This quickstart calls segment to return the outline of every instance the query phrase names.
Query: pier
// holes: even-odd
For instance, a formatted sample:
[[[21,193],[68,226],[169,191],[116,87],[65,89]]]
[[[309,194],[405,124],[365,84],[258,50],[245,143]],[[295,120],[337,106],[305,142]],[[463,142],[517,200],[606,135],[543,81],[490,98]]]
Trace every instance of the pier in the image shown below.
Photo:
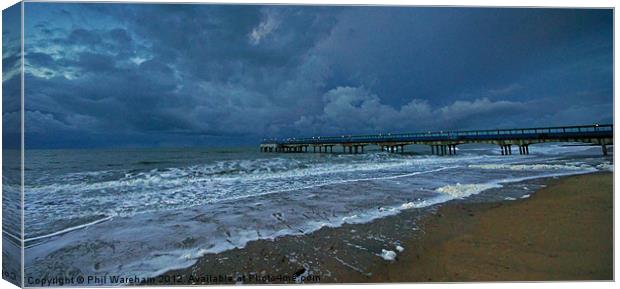
[[[382,151],[393,153],[404,153],[406,145],[430,145],[432,155],[456,155],[458,145],[474,143],[498,145],[502,155],[512,155],[513,146],[517,146],[519,155],[528,155],[532,144],[552,142],[577,142],[601,146],[603,156],[608,154],[607,145],[613,145],[613,124],[593,125],[554,127],[524,128],[481,130],[420,132],[412,133],[357,135],[325,136],[264,140],[260,145],[261,152],[287,153],[344,153],[353,154],[364,153],[365,147],[370,146],[376,146]],[[513,152],[517,153],[517,149]]]

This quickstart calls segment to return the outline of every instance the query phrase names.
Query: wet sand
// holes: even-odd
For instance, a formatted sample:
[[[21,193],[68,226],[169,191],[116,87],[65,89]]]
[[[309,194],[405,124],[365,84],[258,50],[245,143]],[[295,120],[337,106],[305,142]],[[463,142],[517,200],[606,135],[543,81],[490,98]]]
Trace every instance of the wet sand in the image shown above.
[[[613,173],[596,173],[592,174],[542,180],[546,186],[528,198],[501,202],[464,202],[459,200],[428,208],[410,210],[365,224],[346,225],[336,228],[324,228],[308,235],[279,237],[275,240],[262,240],[251,242],[244,248],[204,256],[192,267],[168,272],[155,280],[169,284],[277,283],[341,283],[428,282],[508,281],[607,280],[613,280]],[[393,251],[396,255],[393,261],[382,258],[382,250]]]

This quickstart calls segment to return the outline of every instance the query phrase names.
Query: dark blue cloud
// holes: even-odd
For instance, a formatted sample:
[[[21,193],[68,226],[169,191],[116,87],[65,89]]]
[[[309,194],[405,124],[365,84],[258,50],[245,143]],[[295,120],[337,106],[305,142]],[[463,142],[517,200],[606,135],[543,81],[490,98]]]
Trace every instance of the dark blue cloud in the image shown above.
[[[30,147],[97,146],[223,145],[253,144],[264,137],[321,134],[575,124],[612,121],[612,9],[510,9],[214,5],[162,5],[26,3],[26,125]]]
[[[21,56],[21,5],[18,3],[2,11],[2,66],[3,72],[2,95],[3,140],[3,148],[8,149],[18,149],[21,145],[21,119],[20,115],[21,107]],[[14,155],[8,151],[3,150],[3,153],[8,152],[8,154],[4,154],[5,159],[13,161],[7,161],[7,163],[18,160]],[[18,176],[9,175],[9,178]]]

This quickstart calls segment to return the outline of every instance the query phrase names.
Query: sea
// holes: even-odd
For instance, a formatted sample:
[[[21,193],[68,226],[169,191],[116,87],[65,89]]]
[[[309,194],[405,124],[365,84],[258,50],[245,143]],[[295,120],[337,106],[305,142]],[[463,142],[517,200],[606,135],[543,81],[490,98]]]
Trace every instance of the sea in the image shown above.
[[[272,240],[280,236],[309,234],[321,228],[363,223],[409,210],[415,210],[455,200],[466,200],[478,195],[490,201],[504,200],[509,201],[527,197],[541,186],[514,185],[527,180],[613,170],[613,156],[603,157],[599,146],[588,146],[571,143],[531,144],[530,155],[519,155],[514,146],[512,155],[501,156],[499,147],[488,145],[460,145],[455,156],[433,156],[425,146],[408,146],[403,154],[374,151],[368,147],[364,154],[318,153],[261,153],[257,148],[221,149],[127,149],[29,150],[25,152],[24,222],[25,234],[25,278],[40,278],[114,275],[152,277],[173,269],[189,267],[202,256],[245,246],[250,241],[262,239]],[[19,236],[19,226],[4,226],[4,236]],[[478,194],[493,189],[493,194]]]

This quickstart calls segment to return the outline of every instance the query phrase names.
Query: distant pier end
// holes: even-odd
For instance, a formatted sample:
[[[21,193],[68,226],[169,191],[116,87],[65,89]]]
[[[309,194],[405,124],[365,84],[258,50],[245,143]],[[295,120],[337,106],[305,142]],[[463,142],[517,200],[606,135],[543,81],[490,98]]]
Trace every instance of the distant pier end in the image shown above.
[[[261,152],[295,153],[348,153],[352,154],[363,153],[366,146],[373,145],[378,146],[380,150],[394,153],[403,152],[406,145],[417,144],[430,146],[432,154],[439,155],[455,155],[457,145],[471,143],[482,143],[498,145],[502,155],[512,155],[512,145],[518,146],[519,154],[524,155],[529,154],[529,145],[538,143],[553,142],[577,142],[600,145],[604,156],[608,154],[607,145],[613,145],[613,124],[594,125],[552,127],[482,130],[425,132],[394,134],[356,135],[326,136],[264,140],[260,145]]]

